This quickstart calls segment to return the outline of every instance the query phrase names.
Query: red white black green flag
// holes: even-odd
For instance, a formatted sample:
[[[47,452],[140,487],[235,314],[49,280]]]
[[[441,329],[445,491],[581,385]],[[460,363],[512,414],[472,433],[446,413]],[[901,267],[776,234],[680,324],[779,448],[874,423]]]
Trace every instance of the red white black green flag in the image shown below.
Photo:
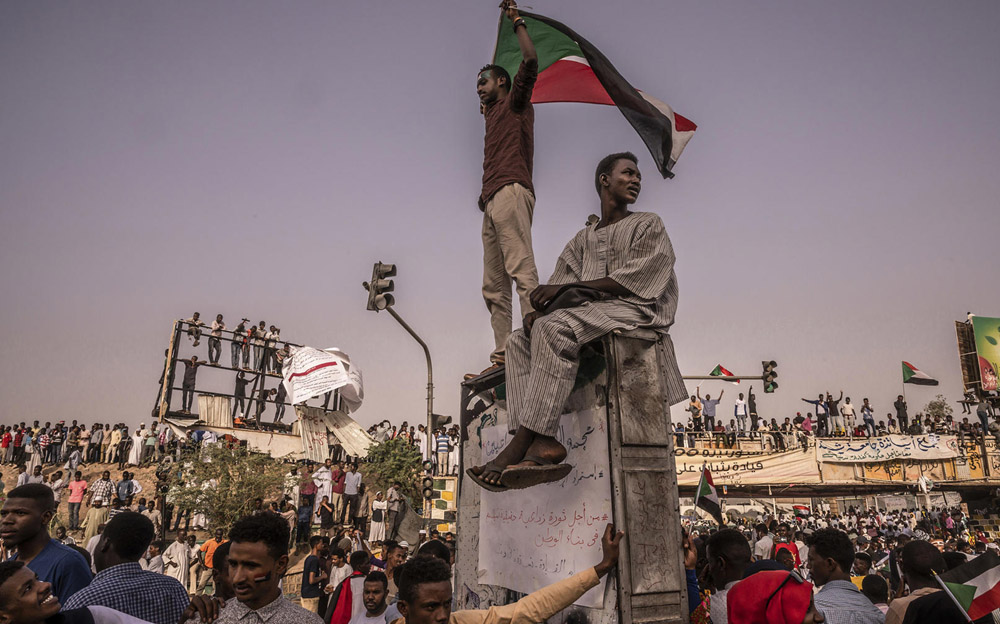
[[[709,374],[710,376],[721,377],[732,377],[733,373],[724,367],[719,363]],[[739,384],[741,380],[737,379],[735,380],[727,380],[735,384]]]
[[[924,385],[935,386],[939,384],[939,381],[931,377],[918,369],[906,361],[902,361],[903,383],[907,383],[919,385]]]
[[[701,476],[695,498],[695,507],[700,508],[709,513],[718,522],[720,526],[724,525],[721,510],[721,505],[710,471],[707,467],[703,467]]]
[[[568,27],[552,19],[520,10],[537,51],[539,62],[539,73],[531,100],[535,104],[549,102],[579,102],[617,106],[650,150],[658,170],[666,178],[673,177],[672,169],[697,126],[691,121],[676,113],[665,103],[632,87],[599,50]],[[511,76],[515,75],[523,57],[511,21],[501,14],[493,63],[504,67]]]
[[[996,609],[1000,609],[1000,557],[991,551],[988,552],[937,577],[939,582],[972,621],[986,616]]]

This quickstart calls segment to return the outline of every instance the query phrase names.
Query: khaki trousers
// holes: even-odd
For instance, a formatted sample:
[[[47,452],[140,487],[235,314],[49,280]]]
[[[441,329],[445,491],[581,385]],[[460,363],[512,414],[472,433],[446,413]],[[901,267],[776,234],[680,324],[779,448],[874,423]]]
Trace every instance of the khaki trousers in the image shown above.
[[[493,363],[504,362],[506,342],[512,331],[512,279],[516,284],[522,316],[533,310],[529,300],[529,293],[538,286],[538,275],[533,254],[531,232],[534,204],[534,195],[520,184],[515,183],[502,187],[490,200],[485,207],[482,231],[484,258],[483,296],[490,314],[495,341],[495,350],[490,358]]]
[[[319,597],[315,598],[301,598],[300,603],[303,608],[312,613],[318,613],[318,610],[320,598]]]

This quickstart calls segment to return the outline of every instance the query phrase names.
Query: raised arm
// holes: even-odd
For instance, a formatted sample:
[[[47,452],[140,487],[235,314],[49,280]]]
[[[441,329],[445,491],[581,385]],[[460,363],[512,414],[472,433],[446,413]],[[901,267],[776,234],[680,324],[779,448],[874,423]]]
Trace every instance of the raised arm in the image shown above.
[[[491,608],[486,611],[474,610],[454,612],[451,621],[458,624],[508,624],[524,622],[543,622],[571,605],[590,589],[598,585],[599,579],[615,568],[619,556],[620,542],[624,534],[621,530],[616,533],[612,525],[608,524],[601,541],[603,558],[596,566],[587,569],[567,579],[557,582],[532,593],[515,603]]]
[[[527,63],[533,63],[537,65],[537,54],[532,40],[527,32],[527,28],[523,22],[519,22],[521,18],[518,12],[515,0],[508,0],[503,4],[507,16],[511,21],[514,27],[523,59]]]

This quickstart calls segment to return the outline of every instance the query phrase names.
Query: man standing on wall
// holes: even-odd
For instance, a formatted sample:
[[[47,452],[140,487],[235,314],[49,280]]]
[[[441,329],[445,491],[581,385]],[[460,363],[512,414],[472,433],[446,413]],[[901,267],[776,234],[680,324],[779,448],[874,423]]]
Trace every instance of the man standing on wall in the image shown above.
[[[528,296],[538,285],[538,276],[533,254],[531,232],[534,204],[534,191],[532,183],[534,113],[530,99],[538,71],[538,59],[532,40],[513,0],[507,0],[503,7],[515,30],[523,60],[513,80],[502,66],[491,64],[481,69],[477,79],[477,91],[485,121],[483,181],[479,205],[484,214],[482,232],[484,251],[483,295],[490,314],[496,348],[490,356],[491,366],[480,374],[492,372],[504,365],[506,342],[512,330],[512,279],[516,284],[522,316],[533,310]],[[469,373],[467,380],[477,375]]]

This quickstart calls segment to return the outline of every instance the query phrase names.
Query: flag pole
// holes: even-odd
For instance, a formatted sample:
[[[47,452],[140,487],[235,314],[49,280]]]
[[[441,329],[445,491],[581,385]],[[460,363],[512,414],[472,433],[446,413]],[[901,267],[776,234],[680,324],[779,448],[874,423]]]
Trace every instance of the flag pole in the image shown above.
[[[973,622],[967,611],[962,607],[945,583],[940,578],[936,572],[932,570],[932,573],[934,577],[941,586],[946,594],[950,597],[955,606],[960,610],[970,624]]]

